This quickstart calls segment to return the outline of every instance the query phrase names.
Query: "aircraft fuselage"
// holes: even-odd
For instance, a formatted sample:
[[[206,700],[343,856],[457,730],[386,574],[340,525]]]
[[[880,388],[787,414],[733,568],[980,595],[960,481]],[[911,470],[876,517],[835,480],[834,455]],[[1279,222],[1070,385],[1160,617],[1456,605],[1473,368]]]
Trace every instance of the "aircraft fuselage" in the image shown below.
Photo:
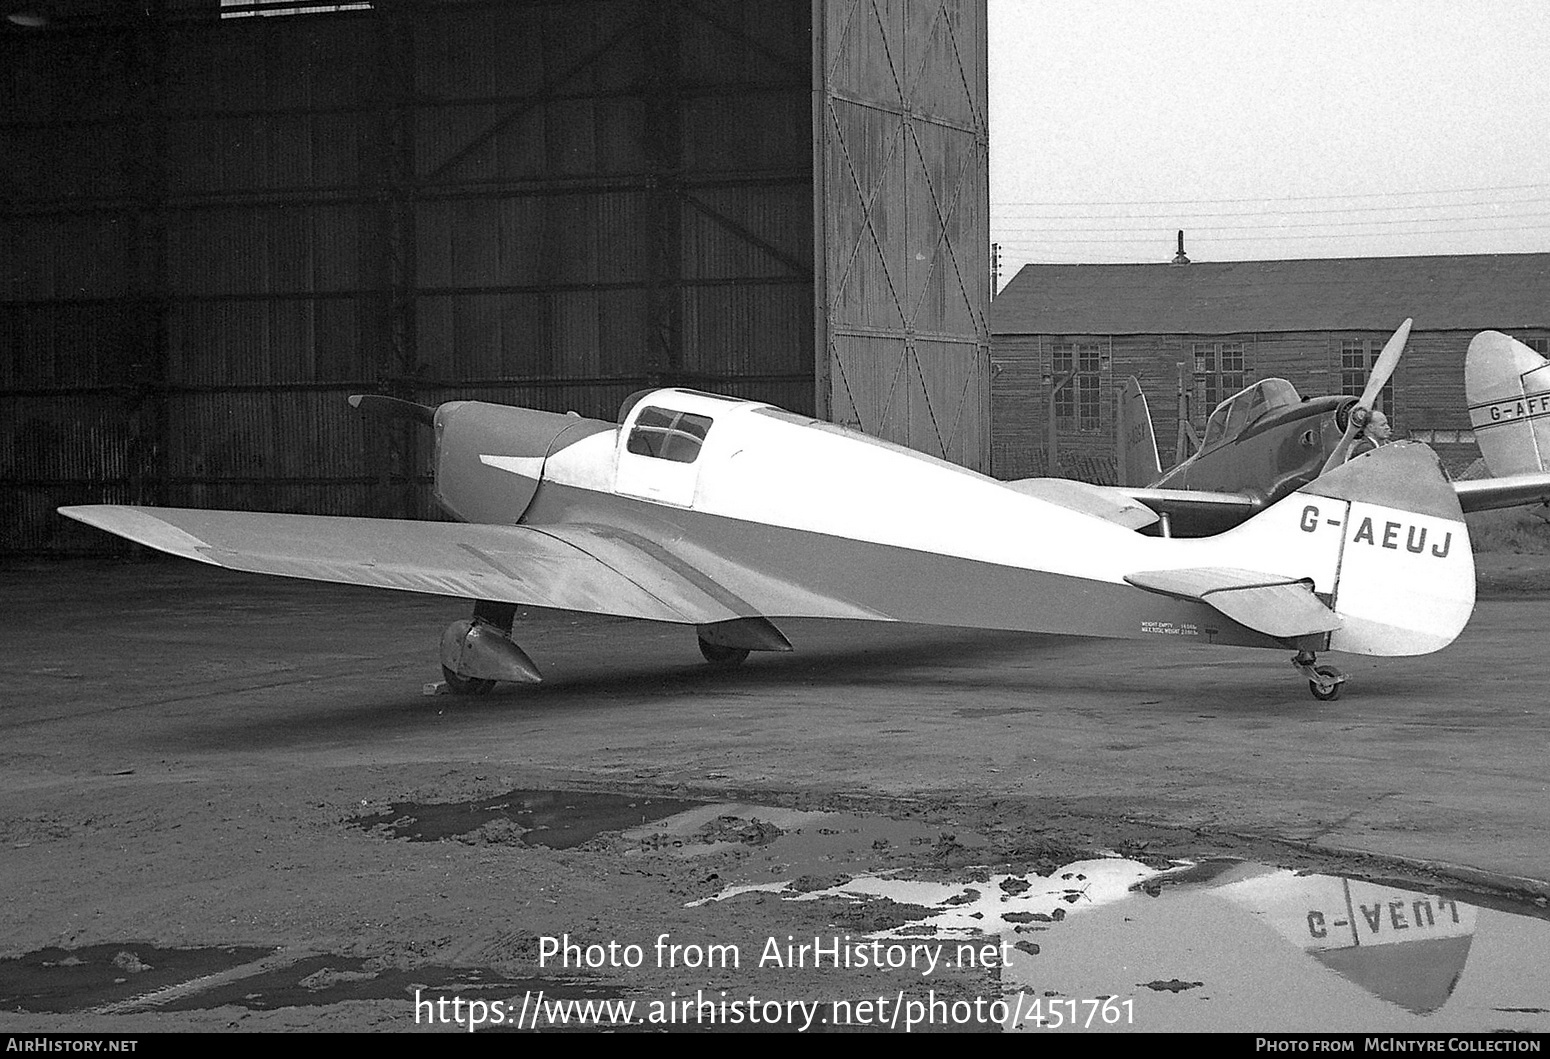
[[[1257,647],[1287,643],[1229,619],[1213,606],[1138,588],[1127,575],[1168,569],[1231,568],[1312,580],[1317,591],[1333,595],[1346,530],[1335,518],[1300,527],[1301,506],[1215,538],[1164,541],[1015,490],[965,468],[848,430],[753,402],[673,390],[649,394],[619,425],[498,406],[454,403],[438,409],[437,499],[460,517],[476,510],[562,539],[578,530],[608,539],[606,563],[617,570],[670,568],[678,579],[656,590],[691,593],[697,607],[711,600],[725,618],[801,615],[1133,638],[1161,635]],[[1298,431],[1321,429],[1327,409],[1312,401],[1250,432],[1268,453],[1300,445]],[[1266,547],[1266,535],[1285,535],[1286,546]]]
[[[1308,399],[1296,405],[1270,412],[1235,436],[1210,445],[1162,475],[1154,487],[1243,493],[1256,497],[1263,507],[1274,503],[1316,478],[1343,433],[1336,414],[1355,401],[1350,397],[1331,396]]]

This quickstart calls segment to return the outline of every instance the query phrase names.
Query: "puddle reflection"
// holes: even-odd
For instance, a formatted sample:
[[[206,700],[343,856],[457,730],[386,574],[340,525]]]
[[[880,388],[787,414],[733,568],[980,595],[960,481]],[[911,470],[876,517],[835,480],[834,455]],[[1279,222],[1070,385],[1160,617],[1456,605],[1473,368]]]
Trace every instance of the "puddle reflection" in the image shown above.
[[[892,902],[924,908],[927,914],[868,936],[946,940],[1001,936],[1007,955],[1000,979],[1003,993],[1049,998],[1134,998],[1136,1030],[1397,1030],[1540,1031],[1550,1029],[1550,923],[1534,916],[1482,908],[1443,894],[1237,861],[1211,861],[1160,868],[1116,857],[1072,862],[1049,874],[991,874],[944,882],[891,873],[864,875],[806,892],[787,884],[730,887],[708,901],[729,900],[754,887],[794,901]]]

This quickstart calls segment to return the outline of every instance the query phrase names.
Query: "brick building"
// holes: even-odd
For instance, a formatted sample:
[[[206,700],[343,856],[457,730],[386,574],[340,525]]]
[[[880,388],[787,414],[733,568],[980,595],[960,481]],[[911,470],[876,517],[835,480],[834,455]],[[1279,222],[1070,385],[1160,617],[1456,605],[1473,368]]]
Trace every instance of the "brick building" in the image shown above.
[[[1432,443],[1452,467],[1467,464],[1475,452],[1463,393],[1463,359],[1470,339],[1482,329],[1503,330],[1545,353],[1550,338],[1550,253],[1121,265],[1027,265],[992,302],[991,442],[993,474],[1004,479],[1050,474],[1047,443],[1052,381],[1074,373],[1055,398],[1057,474],[1103,482],[1114,481],[1114,393],[1133,374],[1149,396],[1163,465],[1173,463],[1181,389],[1197,432],[1216,403],[1253,380],[1286,377],[1306,396],[1362,391],[1373,359],[1406,316],[1415,321],[1405,354],[1379,405],[1395,420],[1396,433]]]

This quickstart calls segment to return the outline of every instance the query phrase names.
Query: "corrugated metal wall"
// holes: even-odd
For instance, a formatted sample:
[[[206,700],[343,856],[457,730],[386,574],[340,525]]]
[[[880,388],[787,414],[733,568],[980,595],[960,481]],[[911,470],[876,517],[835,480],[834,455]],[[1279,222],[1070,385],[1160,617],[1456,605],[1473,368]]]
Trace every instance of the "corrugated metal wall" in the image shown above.
[[[814,22],[824,30],[815,43],[814,87],[818,152],[815,175],[820,231],[818,344],[818,414],[986,472],[990,466],[989,405],[989,288],[986,15],[984,0],[814,0]]]
[[[612,418],[624,396],[643,385],[685,383],[812,411],[814,368],[810,2],[806,0],[592,0],[526,3],[377,1],[374,10],[296,14],[274,3],[253,14],[208,1],[60,3],[42,29],[6,25],[0,92],[0,157],[5,158],[0,252],[0,552],[99,552],[109,540],[52,514],[58,504],[101,500],[317,512],[428,515],[423,440],[410,431],[359,418],[343,400],[352,391],[386,392],[429,403],[466,396]]]
[[[110,539],[54,515],[59,504],[106,501],[384,515],[430,516],[424,437],[406,426],[361,420],[343,401],[351,391],[383,392],[428,403],[465,396],[611,418],[625,395],[647,384],[688,384],[818,413],[982,469],[989,463],[984,3],[863,0],[377,0],[369,10],[318,11],[271,1],[242,8],[212,0],[55,0],[45,26],[0,29],[0,528],[0,554],[104,552]]]

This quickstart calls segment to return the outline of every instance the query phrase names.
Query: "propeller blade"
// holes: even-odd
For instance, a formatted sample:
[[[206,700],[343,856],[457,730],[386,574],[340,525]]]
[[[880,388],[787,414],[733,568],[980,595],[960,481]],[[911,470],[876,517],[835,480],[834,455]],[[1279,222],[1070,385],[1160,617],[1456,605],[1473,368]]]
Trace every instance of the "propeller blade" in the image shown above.
[[[357,394],[347,397],[350,405],[363,413],[374,417],[387,419],[406,418],[413,419],[426,425],[434,425],[435,408],[404,400],[381,395],[369,395]]]
[[[1346,428],[1341,437],[1329,454],[1319,474],[1325,474],[1344,463],[1351,446],[1361,429],[1356,424],[1356,407],[1354,407]]]
[[[1326,473],[1344,463],[1356,439],[1363,429],[1363,421],[1372,410],[1375,402],[1383,387],[1390,379],[1404,350],[1414,320],[1407,317],[1385,345],[1373,365],[1368,382],[1355,406],[1351,407],[1347,425],[1339,441],[1329,455],[1319,474]]]
[[[1400,326],[1384,347],[1372,368],[1369,380],[1358,403],[1363,408],[1371,410],[1384,385],[1388,382],[1404,350],[1414,320],[1408,317]]]

